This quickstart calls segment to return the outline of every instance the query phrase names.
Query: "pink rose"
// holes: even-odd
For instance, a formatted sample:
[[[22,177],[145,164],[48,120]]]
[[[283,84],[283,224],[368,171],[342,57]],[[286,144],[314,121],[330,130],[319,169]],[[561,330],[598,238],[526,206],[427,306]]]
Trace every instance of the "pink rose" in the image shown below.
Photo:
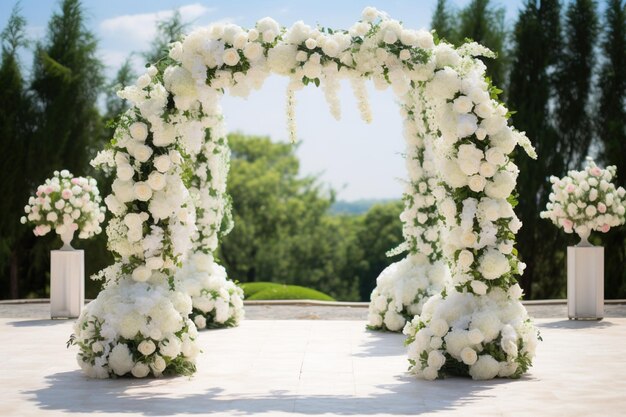
[[[599,203],[597,206],[597,208],[598,212],[603,213],[605,213],[607,209],[606,205],[603,203]]]
[[[566,188],[566,192],[571,193],[575,191],[575,186],[572,184],[568,184]]]
[[[598,177],[602,175],[602,171],[599,167],[595,166],[596,167],[591,168],[590,173],[594,176]]]
[[[68,189],[64,189],[61,194],[63,199],[67,200],[68,199],[72,196],[72,191]]]
[[[570,219],[562,219],[561,223],[566,233],[572,233],[573,223]]]
[[[71,183],[75,185],[79,183],[79,179],[77,178],[72,178],[71,181]]]
[[[45,234],[44,231],[45,230],[43,225],[37,225],[34,230],[34,234],[37,236],[42,236]]]
[[[47,186],[44,191],[47,194],[51,194],[53,191],[53,187],[49,186]]]
[[[41,196],[42,192],[41,190],[37,190],[36,192],[36,196],[39,197]]]
[[[600,230],[602,233],[606,233],[610,230],[610,226],[607,224],[605,224],[601,226]]]

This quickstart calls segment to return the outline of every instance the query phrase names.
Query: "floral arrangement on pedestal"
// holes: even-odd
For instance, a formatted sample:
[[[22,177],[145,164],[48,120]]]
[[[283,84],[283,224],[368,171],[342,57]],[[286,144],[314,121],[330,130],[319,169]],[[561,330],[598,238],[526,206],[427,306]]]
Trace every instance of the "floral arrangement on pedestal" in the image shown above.
[[[172,45],[168,55],[146,71],[135,84],[118,93],[133,106],[121,118],[112,143],[93,163],[116,171],[113,192],[105,201],[115,217],[108,226],[109,246],[118,261],[97,275],[107,280],[107,287],[80,318],[77,331],[97,326],[108,329],[104,340],[100,330],[81,333],[72,340],[80,346],[79,362],[90,375],[155,375],[192,372],[196,325],[186,317],[196,305],[195,321],[224,319],[227,297],[230,316],[236,320],[239,302],[212,256],[220,235],[231,228],[228,213],[229,201],[225,191],[229,154],[219,102],[224,93],[245,97],[272,73],[289,76],[286,113],[289,136],[296,141],[295,103],[297,91],[310,84],[322,87],[333,116],[340,117],[337,92],[342,78],[351,82],[363,120],[371,120],[365,81],[371,79],[377,88],[391,87],[402,104],[401,112],[406,121],[408,181],[403,215],[405,243],[394,253],[409,252],[408,259],[386,272],[376,297],[381,306],[370,320],[397,313],[388,323],[393,328],[416,311],[447,275],[445,261],[451,266],[451,284],[438,296],[431,297],[406,329],[416,358],[433,355],[433,366],[414,359],[413,371],[422,376],[438,376],[451,369],[478,377],[497,376],[491,372],[480,372],[465,368],[448,334],[470,332],[472,316],[503,323],[470,347],[485,361],[507,362],[512,370],[501,375],[518,376],[529,367],[536,335],[515,292],[515,275],[524,270],[512,245],[520,224],[513,211],[513,191],[518,170],[508,156],[518,144],[533,155],[529,140],[507,124],[507,109],[495,99],[495,92],[486,79],[484,65],[477,56],[493,56],[489,50],[473,42],[456,48],[444,42],[436,42],[431,32],[410,30],[370,6],[363,11],[363,18],[347,30],[314,28],[299,21],[287,30],[270,18],[260,19],[252,30],[220,23],[196,30]],[[150,332],[153,316],[152,301],[168,312],[157,317],[155,326],[168,322],[168,343],[159,344],[159,366],[133,368],[157,360],[151,348],[157,341]],[[441,335],[442,343],[421,344],[420,332]],[[219,280],[221,299],[207,297]],[[397,288],[411,288],[415,296],[400,297]],[[457,297],[468,299],[457,318]],[[182,349],[167,349],[170,338]],[[517,345],[518,355],[514,356],[510,343]],[[106,314],[120,306],[121,314]],[[97,343],[106,340],[102,353]],[[194,292],[194,302],[184,291]]]
[[[53,177],[46,180],[44,184],[38,187],[35,196],[31,196],[24,209],[26,216],[21,217],[21,223],[34,226],[34,235],[43,236],[53,230],[60,236],[64,244],[64,249],[72,249],[70,244],[74,235],[78,230],[78,238],[87,239],[102,232],[100,225],[104,220],[105,214],[105,206],[100,206],[101,200],[96,180],[89,177],[74,177],[68,170],[54,171]]]
[[[588,157],[586,169],[579,171],[571,170],[564,178],[551,177],[552,189],[545,211],[541,212],[541,217],[551,220],[556,226],[561,227],[567,233],[577,232],[581,239],[580,246],[589,246],[588,237],[592,231],[607,232],[613,227],[623,225],[625,221],[626,203],[626,190],[622,187],[617,188],[611,182],[616,175],[616,167],[612,166],[602,169],[596,165],[592,158]]]

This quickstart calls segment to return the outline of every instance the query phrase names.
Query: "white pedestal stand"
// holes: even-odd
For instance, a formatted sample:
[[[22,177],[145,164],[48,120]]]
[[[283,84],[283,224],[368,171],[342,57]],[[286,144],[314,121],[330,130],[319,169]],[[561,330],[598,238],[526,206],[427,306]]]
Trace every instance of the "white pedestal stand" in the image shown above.
[[[599,320],[603,318],[604,314],[604,247],[582,246],[575,247],[568,247],[567,258],[567,274],[568,278],[567,285],[568,315],[569,319],[582,320]]]
[[[51,253],[51,274],[50,297],[51,318],[78,318],[84,305],[84,250],[53,250]]]

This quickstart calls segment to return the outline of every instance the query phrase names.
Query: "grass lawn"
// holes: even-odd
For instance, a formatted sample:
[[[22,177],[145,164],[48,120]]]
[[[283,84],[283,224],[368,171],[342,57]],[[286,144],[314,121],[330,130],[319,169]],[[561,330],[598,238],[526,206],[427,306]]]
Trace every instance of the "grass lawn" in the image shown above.
[[[313,289],[295,285],[286,285],[268,282],[241,283],[245,296],[247,300],[307,300],[336,301],[333,298],[326,294]]]

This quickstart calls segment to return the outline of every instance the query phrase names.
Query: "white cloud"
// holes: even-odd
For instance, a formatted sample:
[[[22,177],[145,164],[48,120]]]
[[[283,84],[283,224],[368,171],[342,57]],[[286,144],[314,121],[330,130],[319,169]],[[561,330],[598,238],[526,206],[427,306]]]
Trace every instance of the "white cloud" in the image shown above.
[[[172,16],[175,10],[163,10],[158,12],[140,14],[126,15],[119,16],[102,21],[100,25],[100,30],[104,36],[126,39],[135,44],[147,45],[156,33],[156,23]],[[206,14],[215,10],[207,7],[199,3],[195,3],[182,6],[178,9],[181,15],[182,20],[186,22],[190,22]]]

